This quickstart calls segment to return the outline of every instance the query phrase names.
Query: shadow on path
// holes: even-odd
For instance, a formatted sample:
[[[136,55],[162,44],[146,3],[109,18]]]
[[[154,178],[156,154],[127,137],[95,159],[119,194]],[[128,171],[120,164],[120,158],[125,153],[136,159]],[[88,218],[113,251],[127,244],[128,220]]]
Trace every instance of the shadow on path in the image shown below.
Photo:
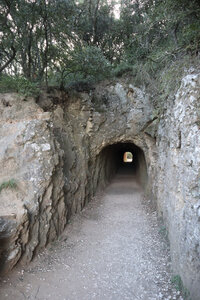
[[[25,269],[16,268],[11,275],[2,279],[0,291],[0,300],[7,300],[38,299],[43,300],[88,300],[92,299],[99,300],[133,300],[182,299],[172,287],[170,281],[171,275],[169,253],[167,245],[160,235],[155,212],[148,213],[145,207],[149,204],[143,200],[143,192],[136,180],[135,174],[128,168],[122,168],[102,195],[94,198],[81,213],[75,216],[67,227],[61,238],[42,253]]]

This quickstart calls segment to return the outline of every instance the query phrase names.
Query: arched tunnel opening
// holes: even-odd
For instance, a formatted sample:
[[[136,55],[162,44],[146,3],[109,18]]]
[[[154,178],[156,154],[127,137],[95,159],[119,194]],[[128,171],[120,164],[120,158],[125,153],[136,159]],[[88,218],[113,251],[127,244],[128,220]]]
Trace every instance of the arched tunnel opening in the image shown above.
[[[105,186],[115,175],[117,173],[121,173],[121,174],[133,176],[136,181],[144,188],[147,184],[147,180],[148,178],[147,173],[147,169],[145,157],[143,150],[137,146],[133,143],[128,142],[126,143],[118,143],[107,146],[102,150],[96,159],[95,163],[95,167],[92,171],[93,173],[92,179],[93,177],[93,185],[94,191]]]

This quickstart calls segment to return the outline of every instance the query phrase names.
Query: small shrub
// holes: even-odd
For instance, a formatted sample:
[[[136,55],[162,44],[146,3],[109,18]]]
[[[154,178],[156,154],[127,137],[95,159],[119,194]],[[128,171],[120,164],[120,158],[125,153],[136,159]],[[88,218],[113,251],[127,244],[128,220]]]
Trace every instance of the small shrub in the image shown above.
[[[33,82],[30,81],[23,77],[18,77],[17,79],[16,77],[17,88],[17,92],[25,96],[26,97],[37,97],[39,94],[39,89],[37,83]]]
[[[11,92],[15,92],[17,91],[16,82],[13,77],[6,75],[1,75],[0,78],[0,92],[2,93]]]
[[[127,63],[122,63],[118,65],[114,68],[113,73],[113,75],[117,77],[121,77],[125,74],[132,71],[133,70],[133,66]]]
[[[102,80],[110,76],[111,70],[111,65],[110,63],[103,54],[101,50],[97,47],[93,46],[87,46],[83,47],[79,47],[74,49],[71,53],[70,58],[66,63],[66,72],[69,73],[77,75],[83,79],[86,80],[92,80],[97,81]]]
[[[17,187],[17,183],[16,183],[15,179],[10,179],[9,181],[5,181],[0,184],[0,192],[4,189],[9,189],[7,188],[14,189]]]
[[[161,226],[161,227],[159,231],[159,232],[163,237],[167,238],[168,234],[167,230],[165,226]]]
[[[86,80],[76,80],[78,81],[73,81],[67,84],[66,87],[67,90],[74,90],[78,92],[88,92],[92,90],[94,90],[94,85],[92,81]]]
[[[181,278],[180,275],[174,275],[171,280],[171,281],[174,285],[177,291],[180,291],[182,296],[184,299],[185,300],[191,300],[189,291],[184,286]]]
[[[20,76],[14,76],[2,75],[0,78],[0,92],[4,93],[11,92],[17,92],[22,95],[26,97],[32,97],[30,96],[37,97],[39,94],[39,88],[37,84],[37,83],[29,81],[29,80],[24,77]]]
[[[160,234],[163,239],[164,237],[167,246],[169,246],[170,242],[169,243],[168,231],[164,223],[164,221],[162,217],[161,217],[159,221],[160,225],[159,234]]]

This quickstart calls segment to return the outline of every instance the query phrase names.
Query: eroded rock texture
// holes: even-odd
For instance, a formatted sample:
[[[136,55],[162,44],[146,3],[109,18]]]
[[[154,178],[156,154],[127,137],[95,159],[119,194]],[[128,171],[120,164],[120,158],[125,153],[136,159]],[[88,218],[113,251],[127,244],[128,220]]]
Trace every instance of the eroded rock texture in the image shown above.
[[[192,292],[191,299],[199,299],[200,295],[200,197],[200,184],[199,180],[200,176],[200,113],[200,75],[194,74],[190,74],[183,78],[181,85],[174,99],[174,103],[168,102],[166,106],[166,111],[161,120],[158,127],[157,144],[158,161],[157,164],[157,175],[153,185],[157,187],[157,198],[159,211],[163,216],[168,229],[173,267],[176,273],[181,275],[186,286]]]
[[[1,262],[2,268],[6,270],[10,269],[20,260],[24,262],[30,261],[35,254],[50,241],[54,240],[63,231],[66,221],[66,207],[64,203],[62,161],[62,152],[52,133],[49,113],[44,113],[32,100],[25,102],[16,95],[1,95],[1,104],[0,113],[1,117],[0,130],[0,184],[14,179],[17,186],[12,189],[8,188],[1,191],[0,196],[0,237],[1,241],[0,248]]]
[[[3,189],[0,194],[1,215],[0,224],[0,236],[1,242],[0,251],[2,264],[6,269],[10,269],[18,262],[28,262],[43,247],[49,242],[55,239],[60,234],[71,215],[81,210],[86,203],[91,199],[98,189],[102,189],[115,172],[118,166],[116,160],[119,151],[125,144],[130,146],[132,151],[137,155],[138,163],[138,177],[142,184],[146,186],[147,195],[152,198],[158,210],[158,215],[163,216],[169,235],[173,267],[176,273],[181,275],[186,286],[191,292],[194,299],[199,299],[200,292],[198,286],[200,269],[199,256],[200,225],[199,221],[200,215],[199,190],[198,179],[200,162],[199,111],[199,75],[191,74],[183,78],[181,86],[173,101],[166,101],[166,106],[162,115],[157,115],[149,96],[141,89],[137,88],[128,80],[118,81],[101,84],[89,93],[79,93],[69,94],[57,91],[42,95],[37,104],[31,99],[26,102],[17,95],[1,95],[0,102],[1,125],[0,130],[1,143],[0,152],[1,169],[0,174],[0,183],[7,181],[12,178],[16,179],[17,189]]]

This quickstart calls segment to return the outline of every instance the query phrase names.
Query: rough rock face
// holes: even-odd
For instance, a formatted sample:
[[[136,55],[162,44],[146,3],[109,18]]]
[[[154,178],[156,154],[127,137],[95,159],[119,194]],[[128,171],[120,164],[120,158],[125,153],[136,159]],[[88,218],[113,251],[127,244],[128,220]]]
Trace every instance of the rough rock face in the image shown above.
[[[159,214],[164,220],[168,230],[171,249],[172,261],[175,273],[181,275],[185,285],[189,289],[194,300],[199,299],[200,292],[198,288],[200,269],[199,258],[200,214],[199,191],[198,181],[200,161],[200,153],[198,85],[200,76],[192,74],[183,78],[181,86],[176,95],[174,102],[167,100],[163,116],[155,116],[155,111],[149,97],[144,90],[136,88],[127,80],[111,82],[98,85],[95,90],[88,93],[75,93],[70,95],[57,91],[42,96],[39,100],[38,105],[32,100],[26,102],[21,99],[16,99],[17,95],[1,95],[0,102],[1,125],[0,130],[1,143],[0,152],[1,169],[0,174],[0,184],[12,178],[16,179],[17,189],[3,189],[0,193],[1,216],[0,221],[0,238],[2,242],[0,247],[1,261],[9,270],[19,261],[24,263],[31,260],[38,250],[57,237],[64,227],[71,214],[81,210],[84,206],[99,189],[103,188],[116,170],[115,157],[112,146],[126,143],[135,145],[141,149],[139,154],[141,183],[146,183],[144,173],[147,167],[148,181],[146,188],[147,195],[153,198]]]
[[[182,79],[181,85],[174,99],[174,103],[168,102],[166,106],[166,112],[162,117],[158,126],[157,143],[158,162],[157,163],[157,175],[153,185],[157,191],[158,210],[163,217],[168,229],[173,267],[176,273],[181,275],[185,285],[191,292],[191,299],[199,299],[200,295],[200,197],[200,184],[199,180],[200,176],[200,74],[189,74]]]
[[[101,155],[102,150],[111,144],[131,142],[142,148],[146,155],[146,160],[149,165],[149,170],[151,170],[152,155],[154,156],[155,139],[145,134],[145,130],[148,124],[152,122],[152,113],[153,109],[150,103],[149,98],[144,92],[126,83],[110,83],[107,87],[97,86],[95,91],[91,94],[84,93],[80,93],[65,99],[65,104],[57,105],[53,108],[52,115],[55,135],[64,152],[64,166],[65,196],[69,214],[73,214],[81,209],[95,193],[97,189],[104,186],[111,176],[113,172],[113,167],[107,167],[107,174],[103,174],[106,169],[103,166],[108,163],[113,164],[110,160],[105,161]],[[44,99],[40,99],[42,105],[48,102]],[[52,97],[60,99],[61,95],[57,94]]]
[[[83,207],[95,193],[97,189],[104,186],[116,169],[111,155],[109,160],[106,155],[101,155],[101,151],[107,146],[121,142],[133,142],[144,150],[150,167],[151,159],[149,155],[152,142],[148,142],[148,137],[143,137],[146,126],[152,119],[152,109],[148,97],[140,90],[127,83],[113,83],[104,88],[104,92],[102,94],[102,86],[97,87],[93,94],[81,93],[69,97],[59,92],[40,99],[40,107],[32,99],[25,101],[17,95],[1,95],[0,104],[1,124],[0,128],[1,146],[0,159],[1,163],[0,184],[14,179],[17,185],[15,189],[3,189],[0,193],[1,217],[0,221],[1,255],[1,263],[5,270],[9,270],[18,262],[27,263],[43,247],[58,236],[63,229],[70,215],[80,211]]]
[[[66,222],[66,209],[63,192],[62,153],[52,133],[49,113],[45,113],[31,100],[27,102],[23,101],[19,96],[13,95],[1,95],[0,103],[0,113],[1,117],[0,130],[0,184],[14,180],[16,184],[15,188],[2,189],[0,193],[0,247],[1,267],[5,270],[9,270],[20,260],[24,262],[30,261],[35,253],[49,242],[56,238],[62,231]]]

